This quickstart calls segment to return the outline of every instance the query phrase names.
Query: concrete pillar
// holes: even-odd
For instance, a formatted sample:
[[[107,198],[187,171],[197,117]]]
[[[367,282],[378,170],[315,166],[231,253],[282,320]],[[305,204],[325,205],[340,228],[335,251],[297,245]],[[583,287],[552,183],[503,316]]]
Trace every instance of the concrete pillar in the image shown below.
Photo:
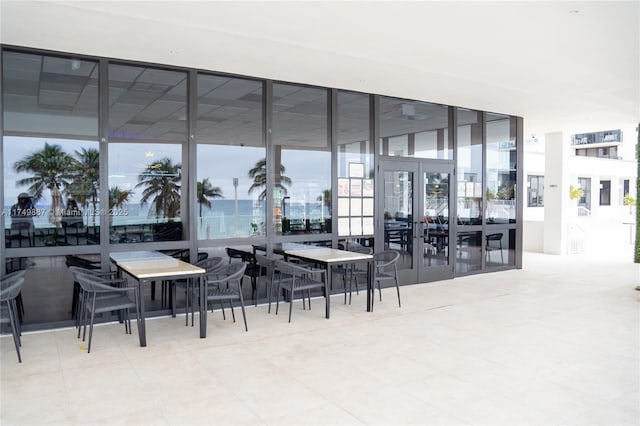
[[[567,245],[568,216],[570,207],[569,188],[569,179],[566,165],[569,154],[569,141],[564,141],[564,136],[562,132],[553,132],[545,135],[544,216],[543,252],[550,254],[565,254]]]

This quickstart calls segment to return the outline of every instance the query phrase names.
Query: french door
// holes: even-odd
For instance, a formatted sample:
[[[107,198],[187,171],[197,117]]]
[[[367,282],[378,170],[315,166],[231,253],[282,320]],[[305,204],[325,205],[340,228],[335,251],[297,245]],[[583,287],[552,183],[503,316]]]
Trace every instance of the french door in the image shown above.
[[[406,159],[386,159],[380,161],[379,176],[382,181],[380,186],[382,193],[378,198],[378,210],[385,215],[377,221],[376,238],[377,243],[376,250],[397,250],[401,255],[398,264],[398,271],[402,283],[417,283],[453,278],[453,253],[456,243],[450,250],[450,233],[453,173],[453,163],[449,161]]]

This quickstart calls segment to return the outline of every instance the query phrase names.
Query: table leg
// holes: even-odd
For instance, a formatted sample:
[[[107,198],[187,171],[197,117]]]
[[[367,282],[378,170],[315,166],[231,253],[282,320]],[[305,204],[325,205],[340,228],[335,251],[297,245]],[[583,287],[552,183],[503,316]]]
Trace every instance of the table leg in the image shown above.
[[[200,298],[199,304],[200,316],[200,338],[206,338],[207,329],[207,314],[206,291],[206,286],[204,278],[199,278],[200,282],[199,290]]]
[[[374,291],[374,287],[372,281],[373,274],[372,271],[372,262],[367,260],[367,312],[371,312],[372,310],[372,292]]]
[[[331,265],[327,262],[326,269],[325,291],[326,311],[326,318],[329,319],[330,317],[330,300],[331,278],[332,280],[331,273]]]
[[[139,300],[140,325],[140,334],[139,338],[141,347],[146,347],[146,333],[145,314],[144,299],[142,290],[144,281],[142,280],[138,280]]]

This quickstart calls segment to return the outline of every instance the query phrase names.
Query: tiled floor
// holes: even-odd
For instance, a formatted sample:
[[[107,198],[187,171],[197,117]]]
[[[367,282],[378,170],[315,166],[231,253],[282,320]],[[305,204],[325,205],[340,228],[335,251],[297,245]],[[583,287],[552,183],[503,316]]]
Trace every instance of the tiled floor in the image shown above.
[[[284,314],[267,314],[266,306],[248,308],[249,333],[245,332],[241,322],[223,321],[219,312],[209,316],[209,338],[198,339],[198,326],[185,328],[183,318],[162,318],[148,321],[148,348],[138,347],[137,335],[126,335],[119,323],[95,328],[93,352],[89,355],[70,329],[23,335],[23,364],[18,364],[10,337],[2,337],[1,425],[70,424],[156,424],[160,425],[225,424],[479,424],[534,425],[571,424],[639,425],[640,342],[639,293],[633,288],[640,283],[640,268],[624,258],[565,257],[526,253],[524,269],[401,288],[404,306],[399,310],[393,288],[386,291],[372,313],[366,313],[364,293],[346,307],[338,295],[332,299],[332,319],[324,320],[322,299],[315,300],[311,312],[295,306],[291,325]]]

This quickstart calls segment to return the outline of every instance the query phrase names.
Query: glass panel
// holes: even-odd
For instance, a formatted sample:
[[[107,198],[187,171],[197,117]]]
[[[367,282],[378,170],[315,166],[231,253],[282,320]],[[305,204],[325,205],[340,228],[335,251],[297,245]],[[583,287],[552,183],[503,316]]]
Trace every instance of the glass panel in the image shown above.
[[[337,117],[338,127],[337,132],[338,154],[338,217],[338,235],[346,236],[373,235],[374,231],[373,221],[374,199],[374,164],[373,147],[369,137],[369,96],[357,93],[338,91],[337,100]],[[330,191],[325,198],[330,204],[331,200]]]
[[[423,267],[446,265],[450,262],[448,260],[449,244],[449,226],[448,222],[449,214],[449,173],[428,173],[424,172],[425,193],[423,214],[424,242]]]
[[[384,171],[384,248],[400,251],[403,255],[399,264],[399,269],[413,269],[413,263],[412,250],[413,248],[413,221],[412,217],[413,205],[413,196],[414,176],[412,172],[400,171]]]
[[[73,277],[67,266],[67,258],[80,259],[83,265],[91,265],[90,267],[99,267],[99,255],[33,257],[7,258],[5,272],[9,273],[25,269],[24,284],[21,294],[22,302],[24,307],[23,324],[27,325],[34,324],[40,324],[63,321],[70,321],[74,318],[79,286],[75,286]]]
[[[485,236],[485,264],[487,269],[508,265],[515,266],[515,230],[511,229],[497,228],[492,226],[487,228],[487,233]]]
[[[462,109],[458,109],[458,117],[457,121],[458,135],[457,162],[458,166],[457,185],[457,209],[458,223],[462,225],[473,225],[482,224],[482,124],[482,116],[481,112]]]
[[[578,201],[578,206],[582,206],[589,210],[591,209],[591,178],[578,178],[578,186],[583,190],[583,194]]]
[[[109,183],[110,243],[125,243],[181,240],[183,236],[182,212],[186,212],[185,200],[181,199],[181,189],[186,183],[186,177],[182,173],[182,154],[187,140],[186,123],[187,73],[152,68],[111,64],[109,70]]]
[[[99,219],[98,190],[99,178],[98,109],[98,63],[93,61],[9,52],[3,52],[3,117],[4,121],[3,150],[4,189],[5,235],[5,247],[15,247],[99,244]]]
[[[456,257],[456,273],[462,273],[481,270],[482,260],[482,233],[479,231],[475,232],[471,231],[469,232],[458,232],[457,236]]]
[[[198,78],[197,161],[198,239],[219,239],[237,237],[265,236],[266,165],[266,153],[263,142],[262,97],[262,84],[256,81],[201,74]]]
[[[516,164],[517,160],[516,149],[516,120],[507,116],[487,113],[486,118],[486,180],[487,184],[486,195],[486,223],[516,223]]]
[[[448,133],[448,107],[430,103],[406,100],[388,97],[380,97],[380,112],[379,116],[381,141],[380,148],[380,155],[438,159],[452,159],[453,150]]]
[[[273,137],[275,159],[274,224],[276,233],[281,235],[292,234],[325,233],[331,232],[331,216],[325,201],[331,190],[331,151],[327,136],[327,115],[328,101],[327,90],[284,84],[273,84]]]

